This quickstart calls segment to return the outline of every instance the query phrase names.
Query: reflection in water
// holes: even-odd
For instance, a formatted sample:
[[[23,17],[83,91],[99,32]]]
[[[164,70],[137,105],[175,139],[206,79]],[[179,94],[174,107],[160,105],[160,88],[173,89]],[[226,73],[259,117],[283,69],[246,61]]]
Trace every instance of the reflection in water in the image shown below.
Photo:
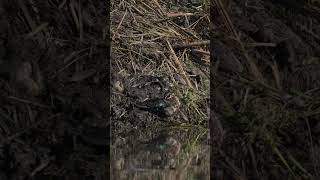
[[[156,179],[165,180],[204,180],[209,179],[209,147],[206,142],[207,132],[195,131],[194,129],[191,131],[186,131],[182,132],[176,131],[161,133],[147,141],[139,142],[135,143],[129,139],[134,139],[135,135],[118,139],[113,142],[111,160],[112,158],[112,165],[111,169],[112,179],[127,180],[125,179],[150,180]]]

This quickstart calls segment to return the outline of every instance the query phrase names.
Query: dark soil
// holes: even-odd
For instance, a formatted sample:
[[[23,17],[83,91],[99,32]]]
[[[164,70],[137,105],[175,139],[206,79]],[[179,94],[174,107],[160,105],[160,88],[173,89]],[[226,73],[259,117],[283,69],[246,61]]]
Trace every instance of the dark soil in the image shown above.
[[[0,122],[0,179],[87,179],[108,179],[108,149],[109,127],[108,123],[109,101],[109,83],[108,78],[109,50],[107,37],[109,37],[107,24],[108,12],[108,2],[84,0],[79,5],[78,1],[27,1],[17,0],[9,1],[3,0],[0,5]]]

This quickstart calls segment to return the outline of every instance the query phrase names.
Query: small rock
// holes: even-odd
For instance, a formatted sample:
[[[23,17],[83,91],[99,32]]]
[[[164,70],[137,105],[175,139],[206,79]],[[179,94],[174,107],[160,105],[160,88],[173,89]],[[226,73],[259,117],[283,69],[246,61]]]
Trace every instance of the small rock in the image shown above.
[[[122,92],[124,91],[124,88],[121,82],[120,81],[116,81],[114,84],[114,87],[117,91]]]
[[[35,96],[39,95],[41,90],[40,87],[40,85],[32,78],[32,74],[33,70],[31,63],[27,62],[21,62],[23,63],[19,64],[16,70],[15,75],[15,82],[16,82],[19,89],[23,92],[25,92],[30,95]]]

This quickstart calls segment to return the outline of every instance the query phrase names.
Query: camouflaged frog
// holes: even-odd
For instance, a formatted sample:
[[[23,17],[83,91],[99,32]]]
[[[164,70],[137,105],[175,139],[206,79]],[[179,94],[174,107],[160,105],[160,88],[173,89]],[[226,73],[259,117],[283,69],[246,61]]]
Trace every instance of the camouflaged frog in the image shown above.
[[[170,116],[174,114],[180,106],[180,102],[178,98],[171,92],[171,85],[166,78],[161,77],[149,76],[142,76],[138,77],[133,77],[128,79],[126,83],[126,92],[128,96],[132,98],[133,103],[134,107],[135,107],[141,110],[147,111],[156,115],[163,117]]]

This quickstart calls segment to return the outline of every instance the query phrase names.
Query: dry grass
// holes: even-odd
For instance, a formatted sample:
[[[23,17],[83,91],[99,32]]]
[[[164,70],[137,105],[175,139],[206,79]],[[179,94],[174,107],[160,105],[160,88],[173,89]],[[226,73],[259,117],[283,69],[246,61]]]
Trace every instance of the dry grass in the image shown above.
[[[208,52],[208,43],[201,43],[206,41],[201,38],[194,29],[197,28],[197,24],[209,23],[208,15],[201,10],[193,24],[185,28],[176,23],[176,17],[169,16],[171,13],[176,12],[167,8],[165,2],[151,1],[147,2],[143,1],[114,1],[112,5],[111,19],[112,23],[111,29],[113,42],[112,47],[112,56],[113,72],[118,73],[124,77],[134,75],[147,75],[164,76],[169,77],[178,96],[186,99],[190,113],[197,112],[197,114],[207,114],[205,100],[208,96],[209,72],[208,67],[202,69],[192,58],[189,48],[193,47],[202,52]],[[199,60],[203,62],[207,61],[208,56],[200,54]],[[198,98],[196,104],[189,99],[194,97]],[[196,76],[201,76],[201,83],[196,80]],[[190,45],[186,47],[181,47],[181,45]],[[173,50],[178,46],[180,50]],[[199,43],[191,44],[195,42],[201,42]]]

